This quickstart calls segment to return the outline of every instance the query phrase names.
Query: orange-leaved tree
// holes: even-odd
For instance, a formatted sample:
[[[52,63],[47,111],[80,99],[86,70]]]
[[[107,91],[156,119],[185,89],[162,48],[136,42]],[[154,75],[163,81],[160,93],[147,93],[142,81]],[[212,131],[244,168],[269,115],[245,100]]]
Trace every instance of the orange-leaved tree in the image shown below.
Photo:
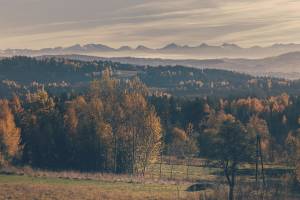
[[[0,100],[0,167],[4,162],[9,161],[10,161],[19,153],[20,147],[20,129],[16,127],[13,114],[9,106],[9,102],[6,100]]]

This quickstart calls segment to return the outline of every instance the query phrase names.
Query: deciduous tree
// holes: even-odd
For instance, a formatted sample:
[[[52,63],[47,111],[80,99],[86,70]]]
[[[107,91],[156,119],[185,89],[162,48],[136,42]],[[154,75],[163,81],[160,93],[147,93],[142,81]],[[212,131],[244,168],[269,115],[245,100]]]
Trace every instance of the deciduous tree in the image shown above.
[[[0,100],[0,166],[6,161],[10,161],[19,153],[20,147],[20,129],[16,127],[13,114],[9,106],[9,102],[6,100]]]

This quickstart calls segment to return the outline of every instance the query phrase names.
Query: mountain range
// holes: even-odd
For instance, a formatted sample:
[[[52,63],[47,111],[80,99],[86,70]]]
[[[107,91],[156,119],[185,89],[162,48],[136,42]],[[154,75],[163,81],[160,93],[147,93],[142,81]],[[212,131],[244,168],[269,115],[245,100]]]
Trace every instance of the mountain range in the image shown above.
[[[196,46],[180,45],[172,43],[160,48],[151,48],[141,45],[140,45],[135,48],[128,46],[123,46],[119,48],[114,48],[101,44],[91,44],[81,45],[77,44],[72,46],[66,47],[45,48],[36,50],[30,49],[10,49],[0,50],[0,57],[20,55],[29,56],[52,55],[72,54],[76,54],[105,57],[125,57],[148,58],[180,59],[204,59],[227,58],[243,58],[254,59],[277,56],[291,52],[300,51],[300,44],[291,43],[289,44],[276,44],[264,47],[258,46],[246,47],[248,48],[241,47],[235,44],[225,43],[219,46],[215,46],[204,43]]]

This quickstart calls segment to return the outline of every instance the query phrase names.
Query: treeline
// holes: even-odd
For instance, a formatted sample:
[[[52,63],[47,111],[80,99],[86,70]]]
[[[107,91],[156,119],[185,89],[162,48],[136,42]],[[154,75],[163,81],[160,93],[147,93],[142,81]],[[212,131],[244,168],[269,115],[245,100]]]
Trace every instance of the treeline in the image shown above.
[[[21,84],[29,84],[33,81],[46,84],[47,83],[65,81],[73,84],[81,82],[88,82],[92,80],[94,76],[99,76],[96,72],[101,72],[107,68],[119,69],[123,67],[130,70],[135,70],[135,67],[123,64],[108,62],[110,61],[101,61],[87,62],[71,60],[67,60],[58,58],[52,58],[38,59],[29,57],[17,56],[10,58],[5,58],[0,60],[0,79],[4,79],[13,80]]]
[[[1,155],[15,154],[20,148],[22,161],[38,167],[61,168],[67,168],[73,166],[83,169],[108,170],[122,171],[124,169],[132,171],[133,165],[140,167],[142,162],[144,167],[153,158],[144,160],[138,151],[147,152],[149,147],[156,156],[162,153],[183,158],[194,156],[207,156],[210,151],[210,145],[207,133],[216,128],[229,118],[237,120],[252,133],[261,135],[265,158],[271,161],[293,161],[296,155],[295,146],[299,139],[300,127],[300,98],[284,94],[265,99],[251,98],[229,99],[207,98],[199,98],[193,99],[181,98],[148,96],[148,88],[136,79],[126,82],[116,80],[104,75],[102,79],[92,82],[88,92],[81,95],[70,93],[57,96],[50,95],[45,91],[40,91],[36,93],[29,93],[21,100],[16,94],[10,101],[1,99],[1,126],[2,144],[6,144],[16,138],[16,143],[20,142],[19,148],[16,144],[0,147],[4,149],[15,149]],[[151,141],[159,146],[151,146],[146,148],[145,143]],[[163,147],[161,153],[159,147]]]
[[[249,75],[236,72],[216,69],[202,69],[190,68],[182,66],[161,66],[159,67],[149,67],[141,73],[139,73],[140,79],[148,86],[154,88],[160,88],[174,96],[195,98],[196,97],[204,97],[213,96],[219,98],[236,98],[252,96],[256,97],[265,98],[269,96],[279,95],[285,92],[289,94],[299,94],[299,81],[292,81],[278,78],[266,77],[256,77]]]
[[[87,90],[90,81],[100,78],[103,70],[109,67],[112,77],[121,80],[129,80],[137,76],[152,92],[161,95],[168,95],[184,97],[199,97],[214,96],[220,98],[234,97],[235,98],[253,96],[264,98],[271,96],[277,96],[284,92],[293,95],[299,94],[300,82],[268,77],[255,77],[248,75],[224,70],[212,69],[199,69],[180,66],[161,66],[157,67],[145,66],[138,66],[107,61],[92,61],[88,62],[58,58],[42,58],[15,57],[11,58],[0,59],[0,98],[11,97],[13,92],[20,94],[25,94],[29,92],[35,92],[39,89],[44,88],[49,92],[58,96],[63,93],[72,91],[81,93]]]
[[[146,87],[137,80],[122,82],[110,78],[109,71],[104,71],[102,79],[92,82],[88,92],[82,95],[75,95],[51,96],[45,91],[40,91],[36,93],[28,93],[22,101],[16,94],[10,101],[6,100],[0,100],[0,148],[2,163],[9,162],[23,164],[28,164],[34,167],[53,169],[65,169],[90,170],[120,173],[143,173],[147,165],[156,160],[161,148],[161,128],[160,121],[153,107],[147,103],[146,99],[148,92]]]
[[[166,146],[171,146],[174,135],[174,127],[181,129],[187,135],[191,135],[197,142],[198,151],[197,155],[208,157],[211,151],[211,145],[210,140],[212,136],[216,134],[223,123],[229,119],[240,123],[243,128],[247,129],[248,134],[256,135],[257,134],[261,137],[264,159],[268,161],[293,162],[297,161],[296,157],[300,155],[300,97],[290,96],[284,93],[282,95],[269,97],[264,99],[254,98],[242,98],[224,99],[210,97],[208,98],[201,98],[191,99],[185,98],[151,97],[150,102],[154,105],[159,116],[163,127]]]
[[[18,162],[22,164],[29,164],[35,167],[58,169],[66,169],[93,170],[123,173],[143,173],[149,163],[156,161],[163,155],[168,155],[180,158],[205,157],[216,160],[216,156],[211,154],[215,139],[219,137],[221,132],[233,126],[239,127],[237,132],[244,132],[248,136],[244,140],[250,143],[257,134],[261,139],[264,159],[268,161],[281,161],[295,163],[299,155],[300,135],[300,98],[285,94],[263,98],[219,98],[215,96],[204,98],[183,98],[150,96],[148,88],[137,79],[125,80],[116,79],[111,77],[112,70],[103,70],[101,79],[92,81],[88,89],[81,94],[70,92],[59,95],[52,95],[43,90],[33,93],[28,92],[25,96],[14,95],[10,100],[1,100],[0,119],[0,148],[2,161]],[[250,158],[243,161],[251,161]]]

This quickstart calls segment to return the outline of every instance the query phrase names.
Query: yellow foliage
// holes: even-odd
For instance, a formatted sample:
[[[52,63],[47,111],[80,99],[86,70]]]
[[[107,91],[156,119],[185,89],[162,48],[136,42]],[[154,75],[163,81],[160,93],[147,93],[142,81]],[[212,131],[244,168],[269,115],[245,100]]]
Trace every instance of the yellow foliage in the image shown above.
[[[20,129],[16,127],[13,114],[12,113],[10,107],[9,109],[9,104],[7,100],[0,100],[0,150],[0,154],[2,155],[0,159],[8,159],[12,158],[18,154],[20,146]]]
[[[139,149],[143,151],[141,153],[140,151],[141,158],[143,158],[142,163],[147,164],[145,165],[150,164],[147,162],[153,162],[157,160],[160,151],[161,145],[161,132],[162,130],[160,120],[159,118],[153,110],[151,110],[147,115],[144,120],[144,126],[145,128],[144,133],[141,134],[139,138],[140,138],[141,142],[139,146]],[[144,159],[143,157],[145,154]]]
[[[187,135],[185,131],[179,128],[175,127],[172,132],[173,133],[173,137],[175,140],[186,141],[187,139]]]
[[[260,118],[256,116],[252,116],[250,119],[248,125],[247,123],[248,131],[248,132],[253,134],[254,136],[258,134],[261,138],[261,147],[264,152],[266,152],[269,150],[270,142],[270,136],[267,122],[263,119]]]

